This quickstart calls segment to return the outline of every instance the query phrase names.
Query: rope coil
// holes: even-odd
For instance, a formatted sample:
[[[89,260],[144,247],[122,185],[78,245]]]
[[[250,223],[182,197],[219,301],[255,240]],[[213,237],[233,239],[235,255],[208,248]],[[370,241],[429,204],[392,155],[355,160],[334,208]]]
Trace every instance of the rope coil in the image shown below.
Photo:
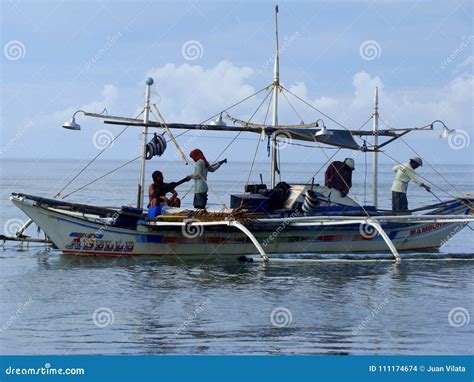
[[[159,135],[155,133],[154,136],[151,141],[147,144],[146,149],[146,160],[150,160],[151,159],[155,156],[161,156],[165,151],[167,147],[167,144],[166,139],[162,136],[164,135]]]

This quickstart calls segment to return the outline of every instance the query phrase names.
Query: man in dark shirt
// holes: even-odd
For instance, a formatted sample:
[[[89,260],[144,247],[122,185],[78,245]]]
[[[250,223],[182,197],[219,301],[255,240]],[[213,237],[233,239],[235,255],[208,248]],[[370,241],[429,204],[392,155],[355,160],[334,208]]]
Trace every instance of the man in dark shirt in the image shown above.
[[[348,194],[350,189],[352,186],[352,173],[355,168],[355,164],[353,158],[346,158],[344,162],[336,161],[332,162],[328,167],[325,173],[325,186],[340,191],[342,197],[344,197]]]
[[[188,176],[177,182],[164,183],[163,179],[163,175],[160,171],[156,171],[152,173],[153,183],[149,187],[149,203],[150,207],[154,207],[162,203],[168,206],[176,207],[180,207],[180,199],[176,197],[178,195],[175,188],[181,184],[190,180],[191,178]],[[171,193],[172,197],[170,198],[166,197],[166,193]]]

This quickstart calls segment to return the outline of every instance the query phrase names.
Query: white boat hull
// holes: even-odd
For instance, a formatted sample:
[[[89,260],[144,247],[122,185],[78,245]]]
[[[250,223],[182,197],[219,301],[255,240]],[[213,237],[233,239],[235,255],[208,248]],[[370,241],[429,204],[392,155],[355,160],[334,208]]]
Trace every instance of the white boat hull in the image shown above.
[[[136,229],[118,228],[101,221],[93,222],[78,214],[74,216],[52,208],[45,208],[18,198],[12,198],[13,203],[36,223],[62,252],[68,254],[114,256],[197,255],[249,255],[257,253],[255,246],[246,235],[234,227],[225,226],[205,227],[196,226],[186,231],[183,226],[154,227],[140,226]],[[254,226],[249,228],[267,254],[337,253],[343,256],[358,253],[378,253],[389,252],[389,248],[381,236],[361,231],[360,224],[316,226],[293,226],[280,224],[271,226]],[[468,223],[429,223],[397,225],[383,224],[384,230],[392,241],[398,251],[414,251],[436,250]]]

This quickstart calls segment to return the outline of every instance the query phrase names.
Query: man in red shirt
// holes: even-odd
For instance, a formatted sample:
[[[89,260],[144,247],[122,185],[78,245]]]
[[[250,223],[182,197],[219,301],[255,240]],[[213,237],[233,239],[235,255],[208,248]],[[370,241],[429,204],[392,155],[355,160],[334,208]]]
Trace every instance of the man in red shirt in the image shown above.
[[[348,194],[350,189],[352,186],[352,173],[355,168],[355,164],[353,158],[346,158],[344,162],[336,161],[332,162],[328,167],[325,173],[325,186],[340,191],[342,197],[344,197]]]

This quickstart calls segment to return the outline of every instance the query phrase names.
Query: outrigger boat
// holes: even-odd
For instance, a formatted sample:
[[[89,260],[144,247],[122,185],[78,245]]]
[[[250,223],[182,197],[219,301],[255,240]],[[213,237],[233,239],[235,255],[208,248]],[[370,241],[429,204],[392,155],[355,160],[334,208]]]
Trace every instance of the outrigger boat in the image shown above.
[[[333,254],[341,259],[350,254],[391,253],[398,263],[401,259],[400,252],[436,251],[453,236],[473,220],[474,197],[459,196],[401,214],[379,209],[377,205],[377,192],[378,156],[384,147],[410,132],[433,130],[436,123],[442,123],[444,136],[454,133],[442,121],[435,121],[423,127],[396,129],[379,129],[378,93],[376,88],[371,130],[349,130],[327,115],[315,109],[343,129],[328,129],[322,119],[310,124],[280,125],[278,121],[278,102],[280,94],[290,94],[309,106],[315,108],[281,85],[279,77],[278,12],[277,6],[275,12],[276,36],[276,50],[274,58],[274,78],[271,84],[253,95],[266,91],[267,95],[258,108],[270,97],[267,112],[272,104],[272,124],[257,124],[231,117],[228,112],[234,105],[216,114],[201,124],[166,123],[158,109],[149,101],[153,79],[146,80],[143,120],[96,113],[80,110],[63,127],[73,130],[81,130],[74,117],[80,112],[86,116],[105,119],[106,124],[142,128],[141,164],[136,207],[101,207],[64,201],[59,193],[55,199],[13,192],[10,200],[31,219],[17,233],[16,240],[25,240],[24,231],[34,221],[57,248],[65,254],[110,256],[163,255],[259,255],[248,259],[262,259],[267,262],[273,255],[282,254],[297,258],[302,254]],[[164,133],[152,141],[159,156],[165,150],[167,142],[173,142],[184,161],[187,161],[173,134],[175,130],[196,131],[198,135],[213,131],[259,134],[258,139],[267,139],[271,158],[271,184],[246,184],[244,193],[231,196],[230,206],[217,211],[172,209],[165,214],[150,219],[144,206],[145,164],[152,154],[147,139],[150,128]],[[314,180],[301,184],[275,183],[278,170],[278,149],[282,138],[372,153],[372,206],[362,205],[353,197],[336,195],[329,188],[314,184]],[[222,121],[223,112],[234,125],[228,126]],[[154,114],[158,121],[150,121],[150,113]]]

